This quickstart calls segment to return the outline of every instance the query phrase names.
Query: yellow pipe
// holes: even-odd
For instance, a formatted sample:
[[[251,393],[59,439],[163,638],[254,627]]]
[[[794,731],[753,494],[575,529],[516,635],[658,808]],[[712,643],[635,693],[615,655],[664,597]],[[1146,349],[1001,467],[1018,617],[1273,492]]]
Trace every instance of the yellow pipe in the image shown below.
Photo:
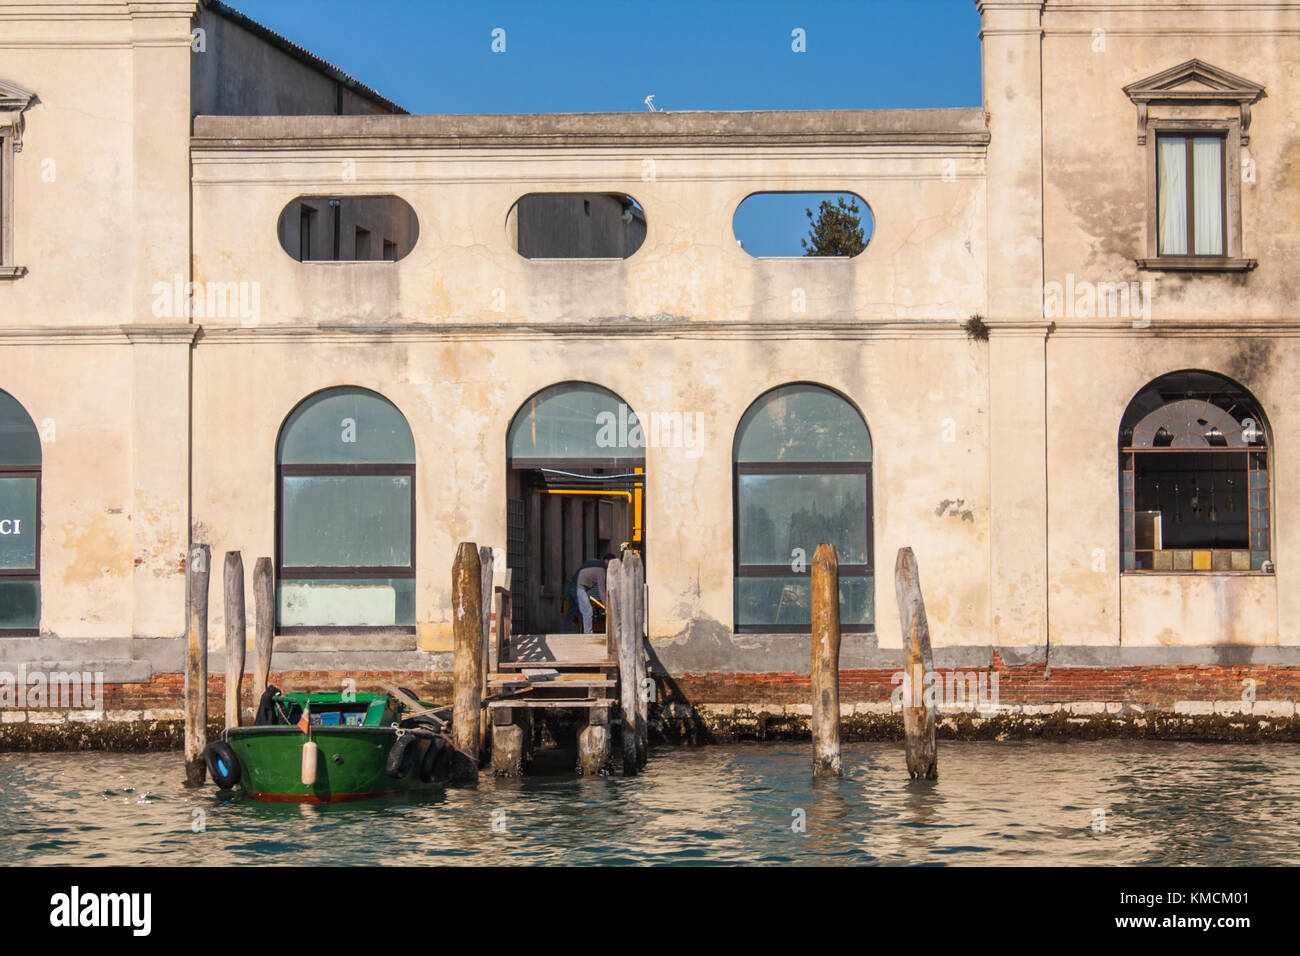
[[[643,510],[644,506],[643,495],[643,483],[634,484],[633,525],[633,540],[643,541]],[[645,469],[636,466],[634,472],[641,475]]]
[[[641,510],[643,506],[643,484],[635,484],[633,492],[605,490],[532,489],[537,494],[576,495],[590,495],[606,497],[611,496],[619,496],[627,498],[632,512],[632,541],[642,541],[642,531]],[[642,473],[643,469],[637,468],[636,473]]]
[[[619,491],[579,490],[549,489],[535,489],[534,493],[541,494],[579,495],[622,496],[631,498],[632,492]]]

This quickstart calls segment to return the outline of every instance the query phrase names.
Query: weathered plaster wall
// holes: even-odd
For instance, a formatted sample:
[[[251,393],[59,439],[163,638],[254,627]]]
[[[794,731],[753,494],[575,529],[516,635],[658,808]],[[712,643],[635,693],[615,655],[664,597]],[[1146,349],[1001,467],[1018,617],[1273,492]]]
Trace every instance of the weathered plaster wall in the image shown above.
[[[936,639],[946,644],[985,643],[987,492],[980,450],[987,438],[984,348],[957,330],[919,345],[903,336],[859,334],[799,341],[761,336],[739,341],[706,332],[662,339],[642,332],[484,335],[400,334],[209,329],[195,352],[194,486],[196,532],[214,551],[243,550],[246,564],[274,547],[274,445],[280,424],[298,400],[321,388],[350,383],[381,391],[404,412],[413,430],[417,452],[417,627],[420,646],[433,652],[450,649],[450,566],[459,540],[502,546],[505,540],[505,436],[510,419],[531,393],[560,380],[588,380],[615,390],[637,411],[702,412],[704,441],[699,457],[681,448],[648,448],[647,515],[651,638],[665,643],[659,653],[727,668],[775,669],[801,657],[799,639],[747,636],[733,645],[731,440],[748,404],[770,387],[799,379],[818,382],[841,392],[863,411],[875,441],[876,550],[883,571],[876,609],[885,645],[897,645],[892,577],[893,554],[906,543],[923,555],[922,575],[943,585],[932,589],[928,609]],[[916,387],[923,365],[942,353],[946,378]],[[877,642],[869,636],[849,639],[863,651]],[[213,634],[222,633],[220,609],[213,605]],[[616,367],[609,361],[611,348],[621,355]]]
[[[1121,6],[1097,2],[1047,3],[1043,17],[1044,257],[1046,281],[1064,282],[1067,274],[1092,281],[1155,280],[1152,319],[1295,319],[1294,258],[1300,239],[1300,128],[1294,106],[1300,91],[1300,9],[1295,4],[1265,0],[1251,3],[1152,3]],[[1255,161],[1254,182],[1242,181],[1243,255],[1259,259],[1258,268],[1247,274],[1139,273],[1132,260],[1146,256],[1146,148],[1137,144],[1137,108],[1122,91],[1124,86],[1195,57],[1266,87],[1266,96],[1251,108],[1250,144],[1242,149],[1242,159]]]
[[[587,116],[571,147],[454,149],[420,145],[430,130],[443,132],[448,118],[398,118],[365,124],[393,144],[334,146],[338,136],[363,127],[347,120],[248,121],[199,118],[195,154],[195,280],[259,284],[261,316],[207,323],[195,356],[195,519],[218,551],[233,548],[268,555],[273,543],[274,439],[284,415],[308,393],[335,384],[360,384],[385,394],[408,415],[417,444],[417,628],[421,647],[434,652],[450,648],[450,564],[458,540],[500,545],[505,541],[505,432],[518,407],[538,389],[568,379],[592,381],[618,392],[636,412],[702,414],[706,441],[698,457],[673,447],[648,449],[647,513],[651,634],[669,665],[760,671],[806,666],[807,638],[733,637],[731,441],[744,409],[769,387],[805,379],[839,390],[863,411],[875,443],[876,556],[883,573],[876,611],[884,644],[896,643],[892,556],[903,543],[919,550],[924,574],[945,584],[933,592],[930,611],[937,642],[986,644],[987,506],[987,347],[967,339],[960,321],[984,309],[985,216],[980,119],[969,111],[881,115],[879,128],[913,140],[792,149],[742,143],[711,149],[653,149],[653,177],[642,180],[646,148],[591,149],[579,140],[617,132],[623,118]],[[288,197],[325,188],[401,195],[420,216],[420,239],[411,255],[397,263],[298,264],[279,249],[274,223]],[[855,190],[871,204],[877,227],[866,253],[852,260],[755,260],[740,249],[730,229],[736,205],[756,190]],[[622,191],[636,196],[647,212],[647,241],[628,261],[529,261],[511,249],[505,219],[515,201],[542,183],[555,191]],[[240,130],[255,136],[314,137],[312,145],[274,153],[227,138]],[[717,123],[708,116],[677,119],[677,133],[702,133]],[[847,654],[863,655],[878,642],[873,635],[850,638]],[[356,183],[338,184],[337,173],[355,162]],[[936,123],[959,143],[933,141]],[[824,137],[831,124],[821,117],[812,132]],[[498,123],[501,137],[520,124]],[[232,457],[232,444],[254,450]]]
[[[982,122],[977,111],[908,111],[878,119],[882,127],[916,128],[912,143],[784,147],[745,145],[727,149],[638,146],[593,149],[580,140],[615,136],[630,121],[620,116],[586,116],[571,149],[510,146],[510,130],[532,117],[489,117],[503,144],[494,149],[421,146],[432,135],[454,140],[464,117],[289,118],[196,118],[194,264],[196,281],[257,281],[261,289],[261,322],[543,322],[606,316],[680,316],[696,321],[830,318],[960,320],[985,309],[985,200],[982,176]],[[292,262],[276,240],[276,217],[294,196],[322,189],[341,196],[394,192],[416,208],[421,237],[411,255],[397,264],[337,267]],[[573,263],[525,260],[512,250],[505,224],[514,202],[543,183],[553,191],[609,191],[633,194],[646,210],[647,238],[629,260]],[[867,253],[847,261],[794,259],[754,260],[739,247],[731,230],[738,203],[755,190],[835,190],[857,191],[871,206],[876,225]],[[694,114],[676,122],[688,130],[709,130],[719,114]],[[271,153],[244,142],[269,138],[282,146]],[[832,131],[836,114],[827,114],[817,128]],[[944,139],[926,135],[932,125],[950,133]],[[653,180],[644,180],[646,159],[653,160]]]
[[[1042,275],[1041,58],[1040,2],[981,2],[984,106],[991,137],[987,159],[988,223],[988,322],[994,330],[988,342],[991,401],[988,461],[990,489],[990,642],[1002,645],[1043,644],[1046,639],[1047,570],[1043,559],[1047,543],[1045,452],[1046,434],[1043,403],[1035,398],[1044,387],[1042,306],[1037,287]]]
[[[131,432],[132,387],[131,350],[121,334],[91,342],[49,344],[33,336],[19,344],[11,340],[3,350],[3,387],[25,407],[42,436],[41,631],[67,637],[118,637],[133,634],[133,526],[143,522],[132,513],[136,503],[132,488],[129,447],[123,439]],[[98,382],[96,400],[88,402],[84,389],[86,381]],[[170,559],[174,565],[185,549],[180,541]]]
[[[129,18],[53,24],[47,21],[0,21],[0,76],[36,93],[40,100],[27,111],[22,151],[15,156],[14,233],[16,264],[27,266],[29,275],[1,286],[0,326],[79,325],[124,321],[132,313],[135,245],[134,230],[124,230],[136,209],[133,181],[134,120],[132,23]],[[165,235],[172,227],[145,213],[140,229],[161,225]],[[177,268],[187,268],[184,247],[177,249]],[[145,90],[140,97],[161,107]],[[170,133],[185,136],[185,124]],[[186,189],[184,178],[173,186]],[[59,46],[46,46],[54,38]]]
[[[1059,317],[1047,345],[1048,570],[1052,645],[1296,644],[1300,626],[1295,537],[1288,530],[1297,490],[1289,453],[1297,437],[1289,409],[1297,359],[1293,265],[1300,234],[1300,133],[1291,104],[1300,90],[1300,7],[1270,0],[1232,4],[1047,2],[1042,15],[1043,282],[1149,283],[1149,315],[1088,315],[1072,310]],[[1271,422],[1274,578],[1245,575],[1119,575],[1118,446],[1119,419],[1132,396],[1154,377],[1183,368],[1207,369],[1236,379],[1260,400]],[[1251,273],[1140,272],[1133,260],[1147,256],[1147,149],[1137,144],[1137,108],[1122,91],[1126,85],[1195,57],[1267,87],[1267,96],[1251,109],[1250,141],[1239,158],[1256,166],[1241,182],[1242,254],[1260,261]],[[986,88],[1001,87],[1003,78],[986,76]]]
[[[192,331],[184,314],[156,312],[153,286],[189,276],[189,70],[191,2],[0,3],[0,74],[37,94],[39,102],[27,111],[23,149],[15,161],[15,263],[29,268],[24,277],[0,284],[0,342],[4,370],[0,386],[17,396],[38,424],[49,423],[43,474],[42,632],[62,637],[175,636],[183,630],[183,560],[188,524],[188,352]]]
[[[42,630],[58,639],[179,635],[186,535],[252,560],[273,550],[275,433],[294,404],[317,389],[349,383],[381,391],[408,416],[417,445],[417,641],[424,654],[448,648],[449,567],[456,542],[505,543],[505,428],[534,390],[574,378],[614,389],[638,412],[701,412],[707,441],[699,458],[656,447],[648,450],[649,618],[657,655],[674,670],[805,672],[808,638],[732,634],[731,438],[744,409],[768,387],[804,379],[836,388],[860,408],[873,435],[877,634],[845,638],[845,667],[867,667],[899,646],[891,576],[895,549],[910,544],[919,556],[934,641],[941,654],[987,658],[989,644],[1039,660],[1048,641],[1061,662],[1147,664],[1198,651],[1289,653],[1300,643],[1300,539],[1287,529],[1297,495],[1292,452],[1300,427],[1288,409],[1299,357],[1290,273],[1300,233],[1300,137],[1290,104],[1300,60],[1300,9],[1279,0],[1237,4],[983,1],[984,110],[507,117],[196,117],[190,138],[190,5],[158,1],[22,4],[0,0],[0,75],[38,93],[17,165],[17,252],[29,275],[0,285],[1,386],[58,431],[45,450]],[[1117,428],[1126,402],[1152,377],[1189,366],[1233,376],[1261,399],[1272,427],[1275,575],[1119,577]],[[1145,254],[1146,183],[1127,83],[1194,56],[1266,85],[1249,133],[1257,181],[1242,184],[1244,254],[1260,260],[1246,275],[1140,274],[1132,260]],[[629,260],[530,263],[511,249],[506,217],[517,198],[537,189],[630,193],[646,208],[647,241]],[[841,189],[864,196],[877,223],[868,251],[853,260],[752,259],[737,246],[731,224],[736,205],[753,191]],[[276,218],[291,198],[304,195],[401,195],[420,216],[420,240],[400,263],[296,263],[276,241]],[[1043,283],[1153,281],[1152,322],[1044,316]],[[198,319],[160,307],[154,284],[190,276],[201,283],[242,283],[248,310]],[[199,75],[196,86],[215,102],[289,108],[231,87],[218,96]],[[968,340],[960,325],[974,313],[988,321],[988,342]],[[214,644],[223,632],[219,600],[212,600]]]
[[[1235,329],[1212,326],[1165,331],[1158,321],[1145,333],[1119,322],[1083,329],[1078,322],[1053,334],[1049,340],[1048,393],[1050,513],[1051,639],[1054,644],[1115,644],[1122,624],[1122,643],[1135,646],[1169,642],[1171,633],[1183,634],[1182,643],[1296,644],[1300,631],[1300,610],[1293,595],[1300,591],[1300,553],[1287,517],[1299,491],[1290,451],[1298,431],[1290,397],[1300,369],[1295,337],[1236,333]],[[1249,387],[1269,416],[1275,520],[1272,525],[1275,574],[1261,584],[1255,574],[1194,574],[1128,575],[1119,581],[1119,421],[1133,396],[1159,374],[1183,368],[1213,369]],[[1143,614],[1134,613],[1139,594],[1153,602]],[[1160,584],[1138,582],[1151,576],[1160,579]],[[1169,599],[1184,605],[1171,611]],[[1197,625],[1182,628],[1184,617]]]

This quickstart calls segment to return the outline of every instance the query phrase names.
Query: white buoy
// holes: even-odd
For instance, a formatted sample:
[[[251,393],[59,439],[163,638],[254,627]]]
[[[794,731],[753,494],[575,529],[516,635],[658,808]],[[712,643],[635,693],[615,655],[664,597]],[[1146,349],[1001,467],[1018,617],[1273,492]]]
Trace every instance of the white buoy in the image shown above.
[[[302,760],[301,779],[304,786],[312,786],[316,782],[319,747],[309,739],[303,746],[302,753]]]

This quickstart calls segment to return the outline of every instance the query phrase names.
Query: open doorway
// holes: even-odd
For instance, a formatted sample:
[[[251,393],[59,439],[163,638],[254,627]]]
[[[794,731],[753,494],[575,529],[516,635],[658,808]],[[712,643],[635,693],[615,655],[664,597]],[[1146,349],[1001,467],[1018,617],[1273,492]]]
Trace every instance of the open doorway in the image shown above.
[[[515,634],[554,634],[563,632],[567,583],[584,563],[627,548],[639,551],[645,561],[645,441],[637,417],[614,392],[588,383],[568,382],[546,388],[527,400],[512,420],[507,439],[508,567],[512,570],[513,630]],[[604,630],[599,616],[592,630]]]

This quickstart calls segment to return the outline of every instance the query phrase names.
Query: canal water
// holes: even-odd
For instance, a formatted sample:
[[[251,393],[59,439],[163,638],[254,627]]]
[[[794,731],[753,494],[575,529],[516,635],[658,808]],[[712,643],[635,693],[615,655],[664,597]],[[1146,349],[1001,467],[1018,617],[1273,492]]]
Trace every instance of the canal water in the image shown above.
[[[571,773],[572,754],[552,756],[553,765],[521,780],[484,779],[476,789],[449,789],[414,798],[325,806],[262,804],[181,785],[181,754],[0,754],[0,859],[9,864],[833,864],[925,864],[1294,865],[1300,861],[1300,745],[1244,745],[1114,741],[940,743],[941,778],[936,782],[908,782],[900,743],[847,744],[844,779],[811,779],[809,744],[758,743],[698,748],[656,747],[642,776],[581,779]]]

